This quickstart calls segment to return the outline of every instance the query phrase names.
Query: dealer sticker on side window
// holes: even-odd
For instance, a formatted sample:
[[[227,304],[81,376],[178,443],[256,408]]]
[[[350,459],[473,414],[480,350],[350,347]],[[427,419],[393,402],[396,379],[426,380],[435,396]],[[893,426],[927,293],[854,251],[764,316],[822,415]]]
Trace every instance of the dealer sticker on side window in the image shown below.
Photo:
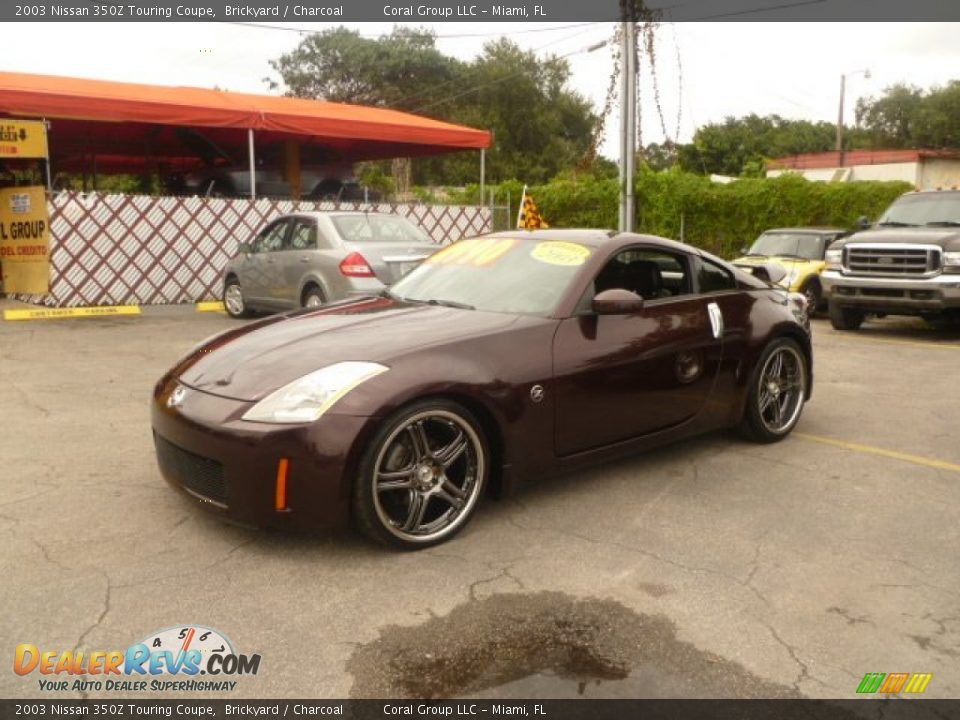
[[[565,266],[578,266],[583,264],[592,252],[585,246],[574,243],[559,241],[546,241],[537,244],[531,252],[531,257],[539,261],[549,264]]]

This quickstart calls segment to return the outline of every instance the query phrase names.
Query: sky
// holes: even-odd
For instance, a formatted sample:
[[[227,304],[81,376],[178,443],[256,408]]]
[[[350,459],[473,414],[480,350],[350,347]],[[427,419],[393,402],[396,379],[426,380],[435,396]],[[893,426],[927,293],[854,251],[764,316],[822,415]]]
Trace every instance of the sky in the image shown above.
[[[841,74],[848,74],[845,121],[852,124],[858,97],[880,94],[887,86],[903,82],[926,88],[960,78],[960,23],[663,23],[658,31],[656,77],[663,114],[662,124],[653,102],[653,75],[648,63],[642,61],[640,89],[642,143],[661,142],[666,138],[688,142],[697,126],[751,113],[836,123]],[[304,35],[298,32],[227,23],[18,23],[0,45],[0,70],[158,84],[215,87],[239,92],[270,93],[264,77],[276,77],[268,62],[295,48]],[[541,55],[570,53],[571,87],[589,98],[598,110],[602,107],[612,63],[609,46],[586,53],[588,47],[613,36],[613,23],[568,24],[532,23],[415,23],[435,30],[440,51],[465,60],[477,55],[485,42],[502,34]],[[615,103],[601,151],[611,158],[617,154],[618,108]],[[345,23],[364,34],[374,36],[391,31],[392,23]],[[286,27],[319,31],[331,26],[323,23],[290,23]],[[857,71],[870,69],[870,79]]]

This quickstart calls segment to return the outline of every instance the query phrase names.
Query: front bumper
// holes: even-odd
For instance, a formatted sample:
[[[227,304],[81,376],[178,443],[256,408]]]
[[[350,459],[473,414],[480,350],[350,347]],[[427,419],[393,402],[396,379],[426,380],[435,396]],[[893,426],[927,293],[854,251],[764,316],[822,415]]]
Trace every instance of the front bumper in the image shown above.
[[[821,274],[821,281],[825,297],[831,302],[836,302],[845,306],[895,313],[899,311],[932,312],[960,308],[960,274],[942,274],[927,278],[870,277],[847,275],[832,269]]]
[[[352,474],[359,461],[357,456],[373,420],[363,417],[326,415],[314,424],[290,426],[247,422],[240,418],[253,403],[224,398],[188,388],[180,405],[168,408],[168,399],[179,383],[166,376],[155,388],[150,416],[160,470],[166,480],[206,510],[234,522],[254,527],[284,527],[300,529],[343,528],[349,519]],[[287,458],[284,504],[277,508],[278,469],[282,458]]]

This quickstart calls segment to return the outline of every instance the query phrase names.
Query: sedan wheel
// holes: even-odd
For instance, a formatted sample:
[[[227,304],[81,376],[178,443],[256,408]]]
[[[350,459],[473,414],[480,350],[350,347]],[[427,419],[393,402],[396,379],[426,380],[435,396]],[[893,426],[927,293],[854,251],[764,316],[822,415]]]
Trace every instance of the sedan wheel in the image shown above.
[[[227,312],[231,317],[238,318],[242,318],[249,317],[250,313],[246,307],[239,281],[232,279],[227,282],[224,291],[224,305]]]
[[[360,528],[368,535],[384,543],[407,549],[426,547],[447,540],[468,522],[482,493],[487,473],[487,451],[478,424],[467,411],[456,404],[438,401],[414,406],[402,412],[378,434],[367,453],[363,473],[355,493],[355,512]]]
[[[806,395],[807,373],[805,356],[797,344],[791,339],[779,339],[768,346],[754,374],[742,427],[750,438],[762,442],[774,442],[788,435],[798,421],[804,405]]]

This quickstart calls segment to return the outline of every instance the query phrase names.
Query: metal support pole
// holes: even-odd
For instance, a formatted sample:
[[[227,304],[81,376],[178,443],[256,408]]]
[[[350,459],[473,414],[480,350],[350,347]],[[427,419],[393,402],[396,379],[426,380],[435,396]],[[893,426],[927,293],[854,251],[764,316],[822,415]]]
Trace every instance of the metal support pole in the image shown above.
[[[626,183],[627,129],[626,125],[627,119],[626,107],[628,102],[627,95],[627,27],[629,23],[623,22],[621,26],[620,49],[621,64],[620,87],[620,139],[619,186],[620,190],[618,212],[618,230],[622,232],[626,229],[625,213],[626,209]]]
[[[256,199],[256,175],[255,152],[254,132],[251,127],[248,131],[248,144],[250,191],[250,199]]]
[[[627,80],[626,125],[627,134],[626,139],[626,169],[624,227],[625,232],[633,232],[635,227],[635,203],[634,190],[636,151],[636,114],[637,92],[636,84],[637,76],[637,60],[635,31],[636,25],[631,19],[625,29],[627,51],[625,59]]]
[[[46,150],[45,164],[44,162],[47,189],[48,193],[52,193],[52,177],[50,153],[49,124],[45,118],[43,118],[44,135]]]
[[[484,201],[485,181],[485,148],[481,148],[480,153],[480,205],[482,206]]]

